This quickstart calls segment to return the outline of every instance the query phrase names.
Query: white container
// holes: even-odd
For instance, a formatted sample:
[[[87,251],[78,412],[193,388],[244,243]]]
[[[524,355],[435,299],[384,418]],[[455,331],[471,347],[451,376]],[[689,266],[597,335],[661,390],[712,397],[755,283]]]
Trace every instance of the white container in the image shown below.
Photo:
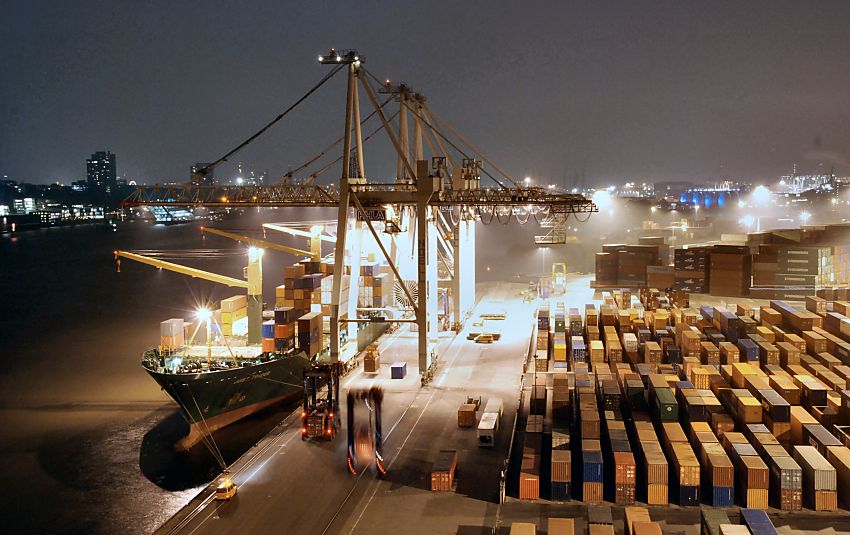
[[[494,447],[495,443],[496,435],[499,425],[499,418],[497,413],[493,412],[488,413],[486,411],[482,416],[478,426],[478,443],[479,447]]]

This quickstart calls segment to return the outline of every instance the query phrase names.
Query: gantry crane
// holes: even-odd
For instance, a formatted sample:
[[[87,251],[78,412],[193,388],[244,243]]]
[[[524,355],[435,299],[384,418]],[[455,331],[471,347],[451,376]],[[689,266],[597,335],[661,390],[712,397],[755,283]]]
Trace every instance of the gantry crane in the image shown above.
[[[311,177],[299,184],[289,180],[267,185],[206,185],[190,184],[141,187],[124,201],[123,206],[332,207],[338,210],[330,316],[332,362],[340,358],[339,324],[343,315],[356,322],[356,300],[349,299],[349,310],[340,310],[344,265],[348,255],[351,274],[359,273],[361,234],[371,234],[414,311],[418,335],[419,372],[424,376],[433,372],[436,323],[438,242],[451,254],[456,322],[462,320],[474,306],[475,272],[474,265],[475,223],[506,222],[513,218],[525,223],[531,214],[551,214],[561,220],[573,215],[594,213],[598,208],[584,196],[525,186],[508,175],[429,107],[424,97],[406,86],[378,81],[384,92],[399,102],[399,130],[394,131],[368,79],[375,78],[364,67],[365,59],[353,50],[335,50],[319,57],[319,62],[334,67],[308,94],[344,69],[347,73],[347,84],[341,174],[338,185],[316,185]],[[397,154],[397,172],[394,182],[367,182],[363,156],[364,138],[362,134],[358,85],[363,89],[381,125]],[[241,144],[202,170],[202,175],[224,161],[276,123],[307,96],[303,98]],[[387,248],[375,228],[386,221],[388,212],[399,214],[397,227],[407,231],[391,233],[391,242]],[[441,220],[450,221],[451,235],[437,236]],[[497,187],[481,187],[481,173],[496,181]],[[414,280],[419,291],[415,299],[404,281]],[[409,141],[408,114],[413,120],[413,155]],[[484,169],[483,162],[498,172],[501,180]],[[356,296],[356,276],[352,276],[350,292]],[[446,132],[453,134],[469,153],[449,138]],[[428,161],[423,150],[426,143],[433,157]],[[447,147],[458,153],[454,158]],[[415,262],[406,260],[415,255]]]

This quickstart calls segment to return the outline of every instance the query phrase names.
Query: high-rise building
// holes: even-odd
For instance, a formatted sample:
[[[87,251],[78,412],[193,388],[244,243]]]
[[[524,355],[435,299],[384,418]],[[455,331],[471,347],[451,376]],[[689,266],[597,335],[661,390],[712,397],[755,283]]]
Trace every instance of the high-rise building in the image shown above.
[[[207,169],[203,175],[199,174],[201,170],[206,168],[211,164],[206,162],[197,162],[191,166],[190,182],[194,185],[207,185],[215,183],[214,172],[214,168]]]
[[[102,187],[108,190],[115,188],[117,176],[116,169],[116,158],[115,153],[99,151],[92,154],[91,159],[87,159],[87,182],[89,187]]]

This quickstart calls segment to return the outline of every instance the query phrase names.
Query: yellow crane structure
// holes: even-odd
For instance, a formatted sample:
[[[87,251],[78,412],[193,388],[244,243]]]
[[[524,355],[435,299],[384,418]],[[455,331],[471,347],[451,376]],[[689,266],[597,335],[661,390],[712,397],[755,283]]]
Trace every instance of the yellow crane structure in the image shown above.
[[[187,266],[127,251],[115,250],[114,254],[118,272],[120,272],[121,258],[134,261],[154,267],[229,286],[247,290],[248,318],[248,344],[259,344],[261,340],[262,306],[262,265],[263,249],[252,245],[248,250],[248,264],[245,269],[246,280],[239,279],[205,271]]]
[[[311,240],[311,247],[309,251],[283,245],[227,231],[209,227],[202,227],[201,228],[202,233],[209,233],[237,241],[248,245],[254,247],[282,252],[298,256],[310,257],[314,261],[319,261],[321,258],[321,239],[315,239],[312,234],[302,233],[307,235]],[[268,224],[263,227],[279,230],[280,226],[275,224]],[[321,235],[321,229],[317,232]]]

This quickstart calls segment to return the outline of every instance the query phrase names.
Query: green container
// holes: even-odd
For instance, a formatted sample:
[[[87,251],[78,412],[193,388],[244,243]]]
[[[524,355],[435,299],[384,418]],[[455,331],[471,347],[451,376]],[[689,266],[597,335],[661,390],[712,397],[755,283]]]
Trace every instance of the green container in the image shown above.
[[[659,420],[664,421],[678,421],[678,403],[669,388],[654,389],[654,408],[657,413]]]

